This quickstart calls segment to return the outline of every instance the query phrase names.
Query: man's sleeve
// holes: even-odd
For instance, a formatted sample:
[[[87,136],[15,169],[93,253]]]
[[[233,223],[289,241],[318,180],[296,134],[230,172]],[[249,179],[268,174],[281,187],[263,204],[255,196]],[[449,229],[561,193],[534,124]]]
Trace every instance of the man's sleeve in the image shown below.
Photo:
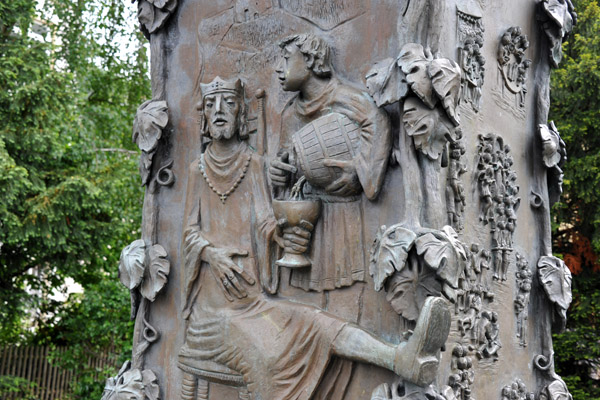
[[[253,209],[255,213],[254,217],[257,227],[254,242],[254,246],[257,258],[260,277],[260,282],[264,290],[271,294],[277,294],[279,283],[279,269],[275,262],[280,256],[281,250],[274,240],[277,227],[277,222],[273,214],[271,202],[271,198],[264,171],[266,167],[262,158],[257,157],[253,160],[255,172],[253,181],[254,191],[254,205]]]
[[[200,230],[200,191],[198,178],[199,172],[198,160],[190,164],[184,212],[183,255],[184,264],[183,301],[183,315],[186,320],[191,312],[191,308],[200,286],[195,284],[200,272],[201,262],[200,256],[205,247],[210,245],[209,241],[205,239]]]
[[[390,123],[387,113],[377,107],[368,94],[361,92],[346,95],[341,99],[342,107],[349,118],[359,124],[361,132],[359,153],[354,159],[357,176],[368,199],[373,200],[377,197],[382,187],[392,146],[392,137]]]

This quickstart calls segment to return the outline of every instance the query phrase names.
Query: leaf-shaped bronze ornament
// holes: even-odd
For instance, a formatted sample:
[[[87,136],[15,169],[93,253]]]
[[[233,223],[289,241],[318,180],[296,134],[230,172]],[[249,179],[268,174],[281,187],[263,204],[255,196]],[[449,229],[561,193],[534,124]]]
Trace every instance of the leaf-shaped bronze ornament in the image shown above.
[[[432,83],[427,71],[429,65],[433,58],[429,51],[426,52],[422,45],[414,43],[410,43],[403,46],[397,59],[398,65],[406,76],[406,80],[411,89],[417,96],[420,100],[430,108],[434,107],[438,100],[434,93]]]
[[[401,271],[404,267],[409,253],[416,238],[416,234],[410,230],[397,224],[390,227],[382,226],[377,235],[371,250],[370,265],[370,273],[374,280],[375,291],[380,291],[389,277],[397,271]]]
[[[451,60],[442,58],[432,60],[428,68],[428,74],[431,80],[433,90],[440,100],[447,115],[454,125],[458,126],[460,123],[458,112],[458,106],[461,83],[461,70],[458,64]]]
[[[140,158],[139,164],[139,168],[140,176],[142,181],[142,185],[148,184],[153,160],[154,152],[148,153],[142,151]]]
[[[549,58],[552,66],[556,68],[562,59],[562,42],[571,31],[576,21],[576,14],[571,0],[543,0],[541,5],[545,18],[541,17],[543,27],[549,42]]]
[[[159,400],[160,389],[158,383],[158,379],[152,370],[142,370],[142,380],[144,387],[144,392],[147,399],[152,400]]]
[[[133,125],[133,131],[132,138],[141,150],[148,153],[153,151],[157,148],[158,140],[161,138],[163,129],[165,128],[168,122],[168,109],[166,101],[158,101],[150,100],[143,103],[137,110]]]
[[[442,289],[442,282],[436,278],[436,271],[429,268],[420,261],[413,252],[408,261],[403,268],[392,276],[389,281],[386,299],[395,311],[404,318],[414,321],[418,318],[420,311],[428,296],[439,296]]]
[[[138,0],[138,19],[142,27],[142,30],[147,37],[150,34],[154,33],[164,26],[169,17],[177,7],[177,0]]]
[[[155,244],[148,250],[148,264],[145,270],[144,277],[140,287],[140,293],[147,299],[152,302],[155,300],[157,294],[163,289],[167,282],[170,269],[170,263],[167,259],[167,253],[161,245]]]
[[[370,261],[370,273],[374,280],[375,290],[379,291],[385,287],[387,299],[397,313],[410,320],[414,320],[418,317],[420,309],[428,296],[438,296],[442,295],[455,302],[459,278],[463,273],[466,267],[467,258],[466,247],[459,239],[457,234],[452,227],[446,226],[441,230],[422,229],[415,232],[399,224],[390,227],[382,226],[377,234],[371,250]]]
[[[159,141],[162,136],[162,133],[168,122],[168,109],[166,101],[156,101],[150,100],[143,103],[137,110],[133,125],[133,130],[132,139],[138,146],[142,152],[139,164],[139,169],[143,185],[148,183],[152,166],[153,157]]]
[[[553,121],[551,121],[549,126],[545,124],[540,124],[538,127],[540,136],[542,143],[542,153],[544,165],[548,168],[552,168],[559,165],[563,161],[563,157],[566,156],[566,146],[559,134]]]
[[[566,385],[562,379],[556,379],[549,384],[541,391],[539,396],[539,400],[573,400],[572,394],[571,396]]]
[[[549,300],[555,307],[555,312],[560,318],[559,324],[555,326],[555,330],[562,331],[566,323],[566,312],[572,300],[572,294],[571,290],[572,278],[570,271],[562,259],[552,256],[541,256],[538,262],[538,273],[539,279],[547,295]]]
[[[442,153],[447,142],[447,136],[452,135],[454,128],[451,122],[439,108],[430,109],[415,97],[410,97],[405,100],[404,107],[404,113],[402,117],[406,131],[409,136],[413,137],[415,148],[423,153],[433,160],[437,160]]]
[[[145,254],[146,246],[144,240],[138,239],[133,242],[122,250],[120,258],[119,271],[119,278],[122,284],[126,286],[130,290],[132,290],[139,286],[144,276],[145,264]]]
[[[366,82],[367,90],[375,101],[378,107],[382,107],[399,101],[408,95],[409,88],[404,74],[397,64],[395,59],[389,58],[378,62],[370,69],[366,76]]]
[[[467,257],[465,249],[461,242],[458,239],[458,235],[451,226],[444,226],[441,231],[432,231],[417,238],[415,242],[415,247],[418,254],[422,256],[426,264],[431,268],[436,271],[437,276],[453,288],[457,288],[459,279],[466,266]]]
[[[149,370],[140,371],[139,369],[131,369],[131,362],[126,360],[116,377],[112,377],[107,380],[101,400],[159,400],[159,388],[157,378],[153,371]]]
[[[131,361],[126,361],[116,377],[110,378],[107,381],[102,398],[102,400],[144,400],[144,389],[142,373],[137,369],[131,370]]]
[[[572,14],[573,10],[573,6],[570,0],[543,0],[542,5],[547,14],[560,29],[560,33],[561,39],[573,30],[574,19]]]

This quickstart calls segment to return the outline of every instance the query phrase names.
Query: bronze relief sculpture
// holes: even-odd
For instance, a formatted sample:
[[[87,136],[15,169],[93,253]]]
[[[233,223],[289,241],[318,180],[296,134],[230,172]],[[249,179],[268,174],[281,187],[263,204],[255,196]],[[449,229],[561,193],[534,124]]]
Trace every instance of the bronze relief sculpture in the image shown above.
[[[348,322],[315,308],[284,300],[270,299],[264,292],[275,294],[277,290],[276,267],[273,258],[279,248],[287,248],[290,242],[306,247],[310,231],[280,230],[286,222],[277,221],[272,212],[261,158],[248,147],[244,133],[244,102],[243,85],[239,80],[225,81],[218,77],[210,83],[202,86],[201,120],[204,131],[211,139],[200,159],[191,163],[185,212],[186,224],[183,249],[186,275],[184,318],[188,321],[185,342],[179,354],[178,366],[185,372],[182,398],[194,398],[197,388],[206,391],[206,383],[196,385],[195,380],[215,381],[243,385],[256,399],[290,398],[311,398],[332,354],[385,367],[418,384],[429,384],[436,376],[438,364],[437,354],[445,342],[450,323],[449,314],[442,299],[431,299],[425,306],[411,339],[397,346],[390,345]],[[260,331],[260,342],[253,334],[254,330]]]
[[[138,108],[132,137],[141,150],[140,173],[146,189],[141,237],[123,250],[119,268],[121,282],[130,290],[135,328],[133,357],[107,385],[103,399],[386,400],[442,400],[492,398],[547,399],[571,396],[553,368],[551,331],[563,329],[570,298],[570,274],[564,263],[550,253],[549,207],[558,198],[566,154],[556,126],[547,120],[549,72],[561,59],[560,45],[575,21],[571,3],[510,0],[502,9],[484,0],[360,1],[137,0],[139,20],[151,46],[153,97]],[[486,60],[495,60],[497,68],[486,68]]]

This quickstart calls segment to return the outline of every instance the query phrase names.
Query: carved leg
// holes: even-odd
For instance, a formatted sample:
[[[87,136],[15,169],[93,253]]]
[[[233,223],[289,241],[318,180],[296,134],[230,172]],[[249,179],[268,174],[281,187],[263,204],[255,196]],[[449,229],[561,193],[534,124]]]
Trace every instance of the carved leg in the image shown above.
[[[182,384],[182,388],[181,399],[184,400],[196,400],[195,397],[197,385],[197,378],[193,375],[188,373],[184,373]]]
[[[199,378],[197,382],[198,382],[198,386],[196,400],[208,400],[209,398],[209,383],[207,380],[201,379]]]
[[[495,280],[499,280],[500,278],[501,262],[501,251],[497,249],[493,249],[495,250],[492,250],[493,262],[493,266],[494,272],[493,279]]]
[[[507,280],[507,274],[508,266],[510,262],[509,257],[509,252],[503,249],[502,254],[502,280],[505,281]]]
[[[526,341],[527,333],[527,317],[523,317],[521,323],[521,341],[523,346],[526,347],[527,345],[527,339]]]
[[[334,354],[344,358],[367,363],[387,368],[404,378],[420,386],[429,385],[437,375],[439,363],[438,353],[446,341],[450,329],[451,317],[447,304],[441,297],[429,297],[422,308],[413,333],[407,341],[395,346],[375,337],[359,327],[351,324],[345,326],[333,342],[333,349]]]
[[[239,390],[239,400],[250,400],[250,394],[247,388],[245,387]]]

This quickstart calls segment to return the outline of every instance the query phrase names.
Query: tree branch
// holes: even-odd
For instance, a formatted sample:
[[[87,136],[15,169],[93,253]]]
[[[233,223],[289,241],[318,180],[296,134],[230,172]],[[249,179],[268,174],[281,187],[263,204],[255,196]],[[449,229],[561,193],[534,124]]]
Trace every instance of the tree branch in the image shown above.
[[[95,149],[104,152],[118,152],[133,155],[137,155],[140,153],[136,151],[119,148],[98,148],[100,149]]]

